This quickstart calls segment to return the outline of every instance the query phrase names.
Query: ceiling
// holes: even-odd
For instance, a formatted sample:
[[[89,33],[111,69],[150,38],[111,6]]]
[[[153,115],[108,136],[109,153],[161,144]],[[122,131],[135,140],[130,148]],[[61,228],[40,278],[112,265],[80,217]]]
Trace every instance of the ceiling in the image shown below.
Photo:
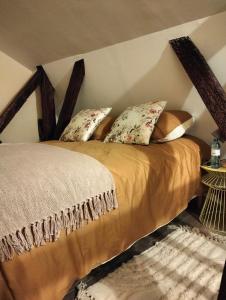
[[[4,52],[29,68],[33,68],[37,65],[42,64],[69,56],[84,53],[120,42],[132,39],[140,36],[204,17],[226,10],[226,0],[41,0],[0,0],[0,50]]]

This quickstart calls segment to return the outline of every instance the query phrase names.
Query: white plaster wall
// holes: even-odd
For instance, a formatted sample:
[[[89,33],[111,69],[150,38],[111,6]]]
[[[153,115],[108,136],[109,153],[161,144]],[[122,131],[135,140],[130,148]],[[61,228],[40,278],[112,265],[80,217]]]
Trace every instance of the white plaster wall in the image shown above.
[[[203,103],[199,95],[186,74],[172,49],[169,45],[168,40],[179,37],[189,35],[202,52],[222,85],[226,88],[226,12],[210,17],[187,23],[158,32],[82,55],[70,57],[50,63],[44,66],[47,73],[56,89],[57,103],[59,109],[65,94],[74,61],[80,58],[85,58],[86,76],[79,97],[76,109],[89,108],[104,106],[113,106],[113,114],[118,114],[127,106],[155,99],[165,100],[168,101],[167,109],[183,109],[188,111],[195,116],[196,122],[190,133],[199,137],[208,142],[212,139],[211,132],[216,129],[215,123]]]
[[[36,98],[36,94],[34,92],[21,109],[5,129],[0,135],[0,140],[7,142],[31,142],[38,141],[37,116]],[[21,89],[26,82],[32,75],[32,71],[28,69],[0,51],[0,113],[7,105],[11,100],[16,93]]]

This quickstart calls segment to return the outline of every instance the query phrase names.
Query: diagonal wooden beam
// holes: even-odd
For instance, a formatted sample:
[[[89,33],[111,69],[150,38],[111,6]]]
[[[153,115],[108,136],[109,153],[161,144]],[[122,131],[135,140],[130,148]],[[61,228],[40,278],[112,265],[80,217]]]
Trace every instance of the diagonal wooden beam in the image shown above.
[[[72,72],[68,87],[66,93],[62,108],[61,109],[56,129],[55,134],[55,138],[58,140],[66,126],[68,125],[71,119],[77,99],[83,80],[85,73],[85,68],[84,61],[83,59],[76,62],[75,63]]]
[[[1,133],[13,118],[15,115],[20,109],[26,101],[27,99],[37,87],[39,85],[41,78],[41,74],[39,70],[37,70],[35,74],[30,78],[24,86],[15,96],[12,100],[3,111],[0,116],[0,133]]]
[[[45,71],[42,66],[38,66],[37,69],[41,74],[40,87],[41,97],[42,117],[43,118],[38,120],[39,136],[41,141],[53,139],[54,137],[54,133],[56,129],[56,123],[55,108],[54,93],[55,91]]]
[[[12,100],[8,106],[5,109],[0,116],[0,134],[13,118],[23,105],[31,94],[38,86],[40,87],[41,95],[42,119],[39,119],[38,122],[39,136],[41,141],[50,139],[59,138],[64,129],[70,121],[77,99],[78,95],[85,73],[84,60],[78,60],[74,65],[71,77],[62,108],[60,114],[57,126],[56,125],[55,109],[54,96],[54,89],[49,79],[42,66],[38,66],[36,72],[28,81]]]
[[[197,90],[206,106],[209,111],[214,119],[220,131],[221,138],[226,139],[226,94],[224,90],[211,69],[206,61],[204,57],[189,37],[183,37],[171,40],[170,39],[170,44],[178,57],[184,68]]]

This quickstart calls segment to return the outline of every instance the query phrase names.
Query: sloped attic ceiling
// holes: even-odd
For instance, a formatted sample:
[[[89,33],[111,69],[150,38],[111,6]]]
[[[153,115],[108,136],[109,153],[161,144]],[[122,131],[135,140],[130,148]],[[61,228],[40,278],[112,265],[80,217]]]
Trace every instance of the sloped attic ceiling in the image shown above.
[[[130,39],[204,17],[226,10],[226,0],[64,0],[9,0],[0,0],[0,50],[4,52],[26,66],[32,69],[37,65],[45,63],[69,56],[87,52]]]

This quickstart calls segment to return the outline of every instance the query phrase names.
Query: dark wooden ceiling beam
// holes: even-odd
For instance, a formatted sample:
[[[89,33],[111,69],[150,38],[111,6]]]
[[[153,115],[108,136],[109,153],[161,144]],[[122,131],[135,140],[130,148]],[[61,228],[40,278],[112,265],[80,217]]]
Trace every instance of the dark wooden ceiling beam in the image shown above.
[[[35,74],[31,77],[20,91],[16,94],[12,100],[3,111],[0,116],[0,133],[2,132],[20,109],[32,93],[38,86],[40,82],[41,78],[41,74],[39,70],[37,70]]]
[[[224,90],[211,69],[206,61],[204,57],[189,37],[183,37],[171,40],[170,39],[170,44],[178,57],[184,68],[201,97],[207,108],[211,114],[215,121],[219,129],[221,138],[226,140],[226,94]]]
[[[85,73],[85,69],[84,60],[82,59],[80,60],[75,62],[72,72],[68,87],[66,93],[62,107],[60,113],[55,133],[55,139],[59,139],[66,126],[68,125],[71,119],[77,100],[78,96],[84,77]]]
[[[38,120],[39,137],[41,141],[53,139],[56,128],[55,106],[54,97],[54,89],[49,79],[42,66],[38,66],[36,71],[32,77],[28,80],[24,86],[16,95],[3,111],[0,116],[0,134],[4,130],[9,123],[27,100],[32,93],[36,90],[36,88],[40,87],[41,96],[42,118]]]
[[[37,69],[41,74],[40,87],[41,97],[42,117],[43,118],[38,120],[39,136],[41,141],[46,140],[50,140],[54,138],[54,134],[56,129],[56,123],[55,108],[54,93],[55,91],[45,71],[42,66],[38,66]]]
[[[70,122],[78,96],[84,78],[85,72],[84,59],[75,62],[68,87],[66,93],[65,97],[59,117],[57,125],[56,124],[55,108],[54,97],[54,89],[46,73],[42,66],[38,66],[35,74],[33,75],[5,109],[0,116],[0,134],[13,118],[36,88],[40,87],[41,96],[42,118],[38,120],[39,137],[41,141],[53,139],[55,138],[58,139],[69,122]]]

